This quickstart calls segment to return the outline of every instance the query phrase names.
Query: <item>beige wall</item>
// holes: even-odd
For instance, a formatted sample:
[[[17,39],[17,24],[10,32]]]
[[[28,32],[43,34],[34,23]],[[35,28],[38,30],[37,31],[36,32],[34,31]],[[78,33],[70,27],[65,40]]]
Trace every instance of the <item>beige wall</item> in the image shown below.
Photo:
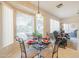
[[[2,7],[0,2],[0,49],[2,45]]]

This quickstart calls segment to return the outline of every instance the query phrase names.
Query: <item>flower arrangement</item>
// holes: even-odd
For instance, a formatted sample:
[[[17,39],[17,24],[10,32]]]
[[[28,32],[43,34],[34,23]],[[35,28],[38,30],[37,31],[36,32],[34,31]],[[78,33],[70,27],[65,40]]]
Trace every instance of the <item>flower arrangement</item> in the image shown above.
[[[22,43],[22,39],[17,36],[16,37],[16,41],[19,41],[17,42]]]
[[[26,43],[30,45],[36,42],[35,40],[31,39],[27,40]]]

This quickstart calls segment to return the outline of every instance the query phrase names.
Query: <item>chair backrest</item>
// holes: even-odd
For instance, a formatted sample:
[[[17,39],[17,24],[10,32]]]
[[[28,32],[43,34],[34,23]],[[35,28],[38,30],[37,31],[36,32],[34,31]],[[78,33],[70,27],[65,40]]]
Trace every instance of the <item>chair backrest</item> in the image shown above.
[[[57,39],[58,33],[59,32],[55,31],[53,32],[54,36],[54,39]]]
[[[25,45],[23,39],[21,43],[20,42],[21,54],[21,58],[27,58],[26,50]]]

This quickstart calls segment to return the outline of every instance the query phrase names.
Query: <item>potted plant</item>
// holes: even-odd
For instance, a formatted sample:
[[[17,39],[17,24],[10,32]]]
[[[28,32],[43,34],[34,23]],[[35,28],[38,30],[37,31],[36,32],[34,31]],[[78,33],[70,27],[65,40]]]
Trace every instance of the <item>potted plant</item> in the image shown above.
[[[42,34],[37,32],[33,32],[32,34],[34,38],[35,37],[42,38]]]

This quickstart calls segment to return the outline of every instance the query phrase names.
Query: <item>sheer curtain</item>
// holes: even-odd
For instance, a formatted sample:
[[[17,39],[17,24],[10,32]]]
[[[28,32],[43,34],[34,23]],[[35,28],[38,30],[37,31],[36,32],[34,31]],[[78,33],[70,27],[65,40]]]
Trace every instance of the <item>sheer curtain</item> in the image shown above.
[[[3,4],[2,7],[2,17],[3,21],[2,19],[3,25],[2,24],[3,28],[2,26],[3,32],[3,38],[2,43],[3,47],[4,47],[8,46],[14,42],[14,40],[13,36],[14,38],[13,33],[13,9],[12,9],[8,6],[5,4]]]

